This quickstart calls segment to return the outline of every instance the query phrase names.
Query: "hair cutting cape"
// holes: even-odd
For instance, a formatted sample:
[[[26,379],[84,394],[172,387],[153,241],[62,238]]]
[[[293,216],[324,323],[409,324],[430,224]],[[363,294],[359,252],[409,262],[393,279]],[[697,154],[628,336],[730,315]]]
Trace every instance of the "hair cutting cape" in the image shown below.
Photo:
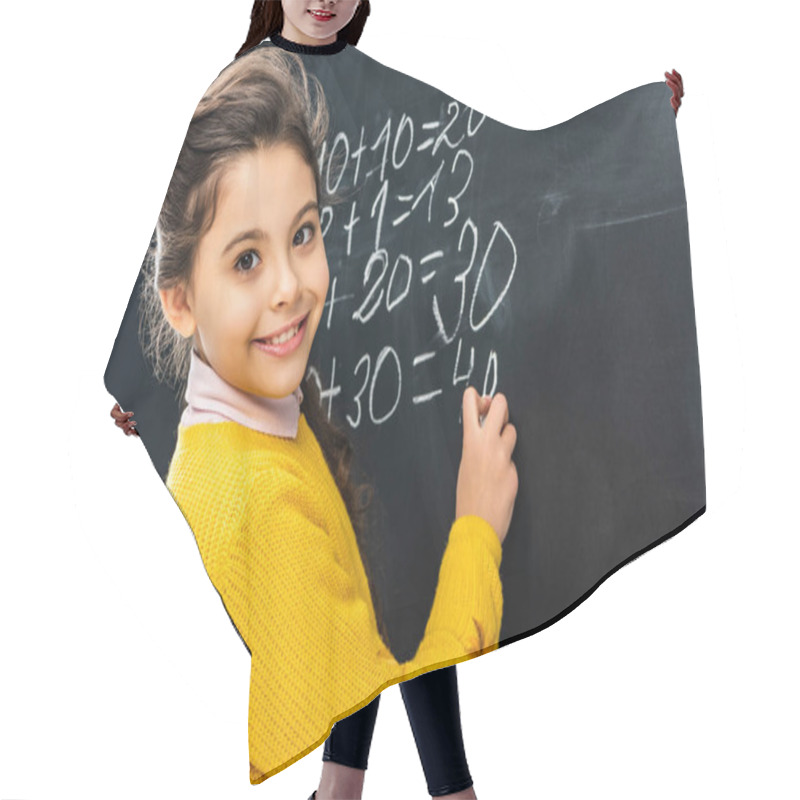
[[[266,779],[322,744],[336,721],[356,711],[393,683],[488,652],[544,629],[575,608],[615,571],[680,531],[706,511],[701,398],[685,194],[670,89],[662,82],[637,87],[547,130],[527,131],[508,126],[344,44],[326,53],[291,52],[267,39],[225,67],[195,112],[107,367],[104,385],[125,409],[133,409],[142,441],[191,528],[210,579],[251,657],[249,728],[251,783]],[[225,125],[268,126],[285,111],[260,93],[272,74],[314,103],[306,119],[319,135],[320,107],[329,113],[324,139],[316,139],[322,230],[331,281],[301,388],[315,385],[314,403],[351,444],[350,481],[371,487],[360,528],[348,514],[317,437],[301,413],[295,436],[266,433],[225,415],[224,405],[180,432],[188,350],[170,382],[155,365],[142,291],[172,262],[190,266],[201,231],[199,188],[208,175],[181,167],[225,139]],[[477,516],[454,520],[456,483],[462,448],[461,398],[468,384],[483,394],[504,393],[518,437],[513,456],[520,482],[511,524],[502,547],[492,528]],[[213,156],[223,167],[249,148],[235,134],[229,152]],[[217,103],[222,128],[192,130]],[[252,176],[253,199],[276,190]],[[230,647],[242,647],[233,630]]]

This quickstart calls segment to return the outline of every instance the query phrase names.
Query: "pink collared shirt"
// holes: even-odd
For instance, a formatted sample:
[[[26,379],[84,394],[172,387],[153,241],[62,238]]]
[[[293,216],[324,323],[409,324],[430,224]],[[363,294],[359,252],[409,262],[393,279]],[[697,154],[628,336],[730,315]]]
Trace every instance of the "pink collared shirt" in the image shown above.
[[[286,438],[296,438],[303,393],[299,386],[288,396],[281,398],[261,397],[238,389],[220,377],[213,368],[201,360],[193,347],[191,355],[185,398],[188,404],[181,416],[180,425],[186,427],[197,423],[234,421],[261,432]]]

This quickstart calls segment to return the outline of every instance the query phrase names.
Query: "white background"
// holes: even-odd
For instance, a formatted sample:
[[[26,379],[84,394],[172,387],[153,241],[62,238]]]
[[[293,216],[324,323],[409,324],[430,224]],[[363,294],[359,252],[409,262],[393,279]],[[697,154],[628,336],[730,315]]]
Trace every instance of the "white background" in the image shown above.
[[[579,608],[542,633],[457,667],[466,748],[478,798],[668,798],[796,798],[798,738],[798,514],[792,499],[798,482],[797,295],[797,171],[793,43],[787,3],[515,2],[376,0],[359,49],[508,124],[533,130],[554,125],[677,67],[687,90],[677,121],[688,204],[704,417],[708,511],[692,526],[609,579]],[[113,424],[103,374],[192,112],[206,88],[233,56],[247,33],[251,0],[84,2],[6,3],[2,8],[3,123],[2,394],[3,512],[0,575],[0,798],[79,800],[138,798],[306,798],[318,784],[323,746],[256,788],[249,785],[247,738],[249,660],[202,567],[190,530],[137,438],[125,437]],[[382,695],[363,798],[427,798],[425,781],[397,686]]]

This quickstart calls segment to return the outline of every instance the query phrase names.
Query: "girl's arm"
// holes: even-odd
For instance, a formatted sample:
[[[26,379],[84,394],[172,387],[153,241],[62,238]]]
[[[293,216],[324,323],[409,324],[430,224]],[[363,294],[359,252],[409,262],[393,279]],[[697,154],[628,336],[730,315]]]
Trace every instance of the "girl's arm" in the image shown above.
[[[218,587],[229,613],[251,651],[249,735],[251,763],[263,774],[277,771],[325,740],[332,723],[365,705],[387,686],[401,679],[497,647],[502,611],[502,593],[498,571],[502,548],[493,529],[480,517],[466,516],[454,522],[441,566],[439,583],[425,635],[414,659],[399,664],[380,637],[362,563],[345,556],[352,529],[335,506],[324,517],[310,518],[316,512],[306,506],[308,491],[298,479],[279,472],[256,479],[253,491],[255,512],[230,545]],[[331,537],[346,536],[341,542]]]
[[[502,555],[502,548],[496,533],[488,522],[479,516],[461,516],[451,527],[448,544],[441,563],[436,593],[424,636],[413,659],[399,665],[404,676],[436,666],[448,666],[444,662],[470,655],[474,657],[498,648],[503,608],[502,585],[499,572]]]

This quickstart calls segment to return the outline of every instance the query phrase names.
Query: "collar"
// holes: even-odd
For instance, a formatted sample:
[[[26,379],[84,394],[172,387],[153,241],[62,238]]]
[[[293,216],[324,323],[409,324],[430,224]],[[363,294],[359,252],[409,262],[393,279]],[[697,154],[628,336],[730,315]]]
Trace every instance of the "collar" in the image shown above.
[[[286,397],[280,398],[263,397],[240,390],[221,378],[213,368],[202,360],[192,347],[185,397],[187,405],[182,414],[180,424],[185,427],[202,422],[215,422],[234,421],[257,431],[286,438],[296,438],[303,394],[300,387]]]
[[[319,54],[324,55],[337,53],[347,47],[347,41],[344,37],[340,36],[332,43],[324,45],[312,45],[300,44],[283,37],[278,31],[268,38],[273,44],[282,49],[292,52],[304,54]]]

